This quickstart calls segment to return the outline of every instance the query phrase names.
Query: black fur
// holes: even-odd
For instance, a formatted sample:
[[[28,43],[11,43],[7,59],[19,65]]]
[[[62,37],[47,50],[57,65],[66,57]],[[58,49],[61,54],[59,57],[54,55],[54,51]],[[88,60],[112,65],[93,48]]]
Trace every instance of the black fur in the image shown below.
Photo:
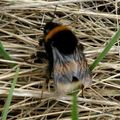
[[[53,57],[52,50],[52,46],[56,47],[59,51],[61,53],[66,55],[71,54],[73,53],[77,45],[78,41],[76,37],[71,30],[67,29],[69,30],[65,30],[55,33],[54,34],[49,40],[48,39],[46,43],[44,39],[45,46],[46,52],[46,53],[48,57],[48,63],[49,61],[48,68],[48,72],[50,73],[47,73],[51,76],[52,71],[53,67]],[[58,26],[61,26],[61,24],[50,22],[46,23],[46,24],[44,28],[44,35],[46,36],[44,36],[45,38],[48,33],[49,35],[49,31],[53,29]]]

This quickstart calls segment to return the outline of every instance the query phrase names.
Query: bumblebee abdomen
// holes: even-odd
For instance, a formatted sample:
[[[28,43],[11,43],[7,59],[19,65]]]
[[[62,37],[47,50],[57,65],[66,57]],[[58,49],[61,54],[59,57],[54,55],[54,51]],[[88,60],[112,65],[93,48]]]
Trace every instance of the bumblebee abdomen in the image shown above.
[[[69,55],[65,55],[60,53],[57,48],[53,47],[52,47],[54,63],[53,65],[54,69],[53,74],[54,72],[53,76],[54,76],[55,83],[57,86],[58,87],[65,85],[66,90],[63,91],[69,91],[69,88],[74,85],[77,86],[81,85],[82,83],[86,89],[87,87],[91,86],[91,77],[90,72],[88,67],[87,62],[83,53],[78,46],[77,46],[74,52],[72,53],[74,54]],[[62,88],[58,88],[61,89],[62,91]],[[67,86],[68,84],[68,88]],[[73,86],[72,88],[74,88]]]

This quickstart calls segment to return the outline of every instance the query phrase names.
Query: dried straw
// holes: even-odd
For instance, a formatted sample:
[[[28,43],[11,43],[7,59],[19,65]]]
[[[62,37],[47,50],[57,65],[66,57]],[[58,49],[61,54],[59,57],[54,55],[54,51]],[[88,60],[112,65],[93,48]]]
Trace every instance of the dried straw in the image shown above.
[[[68,95],[62,98],[55,98],[53,87],[53,81],[50,82],[50,88],[47,90],[45,90],[41,87],[44,86],[45,77],[46,63],[40,64],[31,63],[32,61],[30,57],[32,54],[39,50],[43,51],[44,48],[38,46],[38,40],[43,38],[43,34],[42,29],[45,23],[50,20],[53,16],[55,17],[54,21],[58,21],[63,24],[68,25],[74,32],[77,36],[80,42],[84,45],[85,49],[85,53],[89,64],[92,64],[98,55],[100,53],[116,31],[119,26],[120,20],[120,2],[116,0],[75,0],[57,1],[53,1],[25,0],[14,1],[12,0],[0,0],[0,38],[5,48],[10,54],[13,57],[14,61],[4,60],[1,56],[0,61],[0,113],[3,109],[3,106],[10,87],[11,82],[15,73],[9,66],[8,63],[15,63],[21,66],[20,67],[19,78],[15,89],[12,103],[10,107],[8,116],[8,120],[29,120],[45,119],[64,120],[71,120],[71,99]],[[85,90],[83,99],[80,95],[78,97],[79,119],[83,120],[96,119],[104,120],[113,119],[120,119],[120,59],[120,47],[118,42],[109,52],[107,55],[93,71],[92,75],[93,77],[93,86],[89,89]],[[54,11],[57,4],[57,9],[54,16]]]

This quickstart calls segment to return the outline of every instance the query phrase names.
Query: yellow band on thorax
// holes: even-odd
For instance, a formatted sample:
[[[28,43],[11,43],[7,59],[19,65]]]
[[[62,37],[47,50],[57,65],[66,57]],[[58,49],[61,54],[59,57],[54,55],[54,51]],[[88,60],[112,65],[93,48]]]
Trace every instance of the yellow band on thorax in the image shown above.
[[[59,25],[61,26],[58,26],[53,29],[47,34],[45,38],[45,42],[48,42],[49,39],[53,37],[51,36],[53,36],[57,33],[64,30],[68,30],[69,29],[65,26]]]

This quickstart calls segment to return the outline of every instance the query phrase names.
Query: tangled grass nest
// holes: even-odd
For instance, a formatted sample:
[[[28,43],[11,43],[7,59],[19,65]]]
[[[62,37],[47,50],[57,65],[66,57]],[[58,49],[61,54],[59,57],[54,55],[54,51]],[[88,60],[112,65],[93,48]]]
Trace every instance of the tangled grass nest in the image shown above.
[[[4,47],[8,52],[13,59],[12,63],[17,63],[20,67],[19,77],[13,95],[13,99],[9,109],[8,120],[71,120],[71,98],[67,96],[60,98],[53,98],[54,91],[51,91],[53,85],[53,81],[50,82],[50,89],[43,91],[42,87],[45,83],[45,75],[46,63],[40,64],[32,63],[30,56],[34,53],[39,50],[43,51],[44,48],[38,46],[38,41],[43,38],[43,33],[42,29],[46,22],[50,20],[54,17],[54,21],[56,21],[69,26],[74,32],[78,38],[80,42],[84,45],[85,49],[85,54],[90,66],[93,62],[102,51],[111,38],[115,33],[119,26],[120,18],[120,2],[117,0],[73,0],[57,1],[23,0],[16,1],[10,0],[0,0],[0,39]],[[84,120],[120,120],[120,51],[119,40],[112,48],[106,56],[92,72],[93,83],[91,88],[84,91],[84,97],[78,96],[78,105],[79,119]],[[1,55],[0,60],[0,113],[2,112],[4,104],[14,76],[15,75],[15,71],[9,67],[9,63],[11,63],[11,61],[3,59]],[[57,6],[56,12],[55,10],[56,4]]]

